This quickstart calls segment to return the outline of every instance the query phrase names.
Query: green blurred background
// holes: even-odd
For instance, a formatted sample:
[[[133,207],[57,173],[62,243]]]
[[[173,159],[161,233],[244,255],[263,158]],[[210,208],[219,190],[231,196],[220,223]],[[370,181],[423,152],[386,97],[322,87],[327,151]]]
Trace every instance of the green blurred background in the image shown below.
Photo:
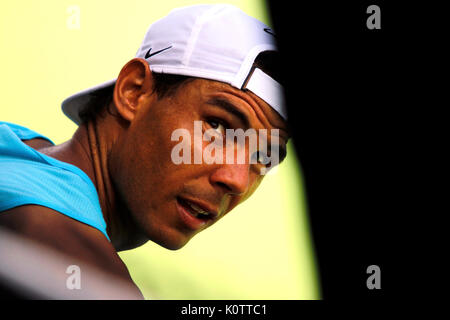
[[[290,142],[286,161],[268,175],[254,196],[241,205],[220,222],[198,235],[181,250],[170,251],[150,242],[137,249],[121,252],[120,256],[126,263],[134,280],[147,299],[320,299],[320,289],[315,262],[314,250],[309,229],[301,172]],[[59,111],[62,100],[74,93],[116,77],[125,63],[134,57],[149,25],[176,7],[201,3],[214,3],[218,1],[155,1],[129,0],[125,1],[87,0],[2,1],[0,13],[1,74],[0,87],[0,120],[20,124],[47,136],[57,144],[69,139],[77,127]],[[271,26],[265,1],[260,0],[219,1],[236,5],[249,14]]]

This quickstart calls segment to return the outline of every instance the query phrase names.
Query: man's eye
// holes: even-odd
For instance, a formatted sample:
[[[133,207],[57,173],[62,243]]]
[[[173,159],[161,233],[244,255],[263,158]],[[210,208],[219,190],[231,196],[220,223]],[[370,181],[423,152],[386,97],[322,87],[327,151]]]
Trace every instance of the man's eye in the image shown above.
[[[208,122],[211,127],[220,134],[223,135],[225,135],[225,126],[223,124],[218,121],[214,120],[209,120]]]

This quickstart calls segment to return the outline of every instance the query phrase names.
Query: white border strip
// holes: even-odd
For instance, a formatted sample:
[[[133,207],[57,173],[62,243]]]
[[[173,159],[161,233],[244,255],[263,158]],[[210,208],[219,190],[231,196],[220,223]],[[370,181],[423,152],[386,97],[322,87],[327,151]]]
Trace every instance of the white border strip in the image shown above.
[[[285,101],[284,97],[283,88],[279,83],[258,68],[255,68],[245,88],[251,91],[262,99],[267,103],[274,109],[285,119],[287,119],[287,114],[285,106]]]

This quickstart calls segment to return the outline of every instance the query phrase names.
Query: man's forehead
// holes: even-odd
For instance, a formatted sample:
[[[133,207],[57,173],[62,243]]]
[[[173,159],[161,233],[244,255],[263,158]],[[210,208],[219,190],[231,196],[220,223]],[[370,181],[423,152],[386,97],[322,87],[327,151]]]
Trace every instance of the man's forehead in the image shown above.
[[[258,102],[257,104],[263,113],[266,117],[272,127],[275,128],[280,129],[280,137],[284,138],[287,142],[290,136],[287,120],[283,119],[281,115],[268,104],[252,92],[250,91],[244,91],[249,95],[251,95],[254,100]]]
[[[216,95],[229,100],[230,103],[234,103],[237,107],[243,109],[247,114],[254,115],[261,124],[267,129],[280,129],[280,137],[286,140],[290,137],[287,123],[271,106],[252,92],[248,90],[240,90],[231,86],[229,84],[212,80],[198,79],[204,83],[204,89],[202,93],[205,97],[210,97]]]

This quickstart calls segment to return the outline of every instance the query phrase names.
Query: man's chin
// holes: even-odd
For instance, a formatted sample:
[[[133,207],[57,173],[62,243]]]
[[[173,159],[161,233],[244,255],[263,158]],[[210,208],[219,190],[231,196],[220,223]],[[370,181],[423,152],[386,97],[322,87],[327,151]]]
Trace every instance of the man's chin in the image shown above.
[[[191,238],[185,235],[178,235],[178,234],[174,236],[172,235],[161,236],[157,238],[150,238],[150,241],[154,242],[162,247],[173,251],[178,250],[182,248],[188,243]]]
[[[154,225],[148,224],[148,227],[142,230],[148,240],[160,246],[169,250],[178,250],[184,247],[194,236],[202,230],[197,230],[195,231],[184,228],[175,224],[163,223],[159,223],[158,225]]]
[[[175,251],[180,249],[184,247],[189,241],[190,240],[185,240],[187,241],[176,241],[178,242],[172,241],[166,241],[154,242],[156,243],[162,247],[165,248],[169,250]]]

